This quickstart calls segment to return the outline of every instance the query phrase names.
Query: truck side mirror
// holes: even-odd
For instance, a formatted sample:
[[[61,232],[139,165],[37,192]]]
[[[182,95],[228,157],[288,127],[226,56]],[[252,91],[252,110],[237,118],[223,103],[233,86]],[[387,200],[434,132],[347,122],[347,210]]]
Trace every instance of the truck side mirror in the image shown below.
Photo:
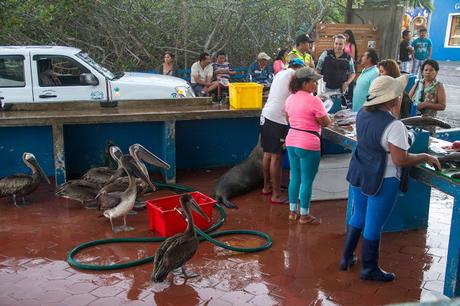
[[[99,84],[99,82],[97,78],[96,78],[94,74],[90,73],[82,73],[80,76],[80,84],[83,85],[90,85],[94,86]]]

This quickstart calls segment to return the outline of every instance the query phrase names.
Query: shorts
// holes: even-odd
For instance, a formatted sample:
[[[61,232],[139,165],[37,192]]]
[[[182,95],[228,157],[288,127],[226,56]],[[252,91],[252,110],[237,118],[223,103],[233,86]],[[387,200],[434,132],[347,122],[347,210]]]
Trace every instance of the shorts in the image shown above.
[[[202,85],[195,83],[194,82],[191,86],[196,96],[202,96],[204,95],[203,92],[204,87]]]
[[[289,130],[289,126],[287,125],[277,123],[266,118],[260,118],[263,123],[261,127],[261,145],[263,149],[263,152],[268,153],[281,154],[284,150],[285,139],[287,135]]]

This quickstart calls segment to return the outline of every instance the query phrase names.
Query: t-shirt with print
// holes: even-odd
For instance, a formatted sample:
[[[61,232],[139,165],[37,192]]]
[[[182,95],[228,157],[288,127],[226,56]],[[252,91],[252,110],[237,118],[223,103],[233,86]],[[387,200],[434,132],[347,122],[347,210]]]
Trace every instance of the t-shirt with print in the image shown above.
[[[200,64],[199,60],[192,65],[191,70],[191,78],[190,82],[191,84],[195,84],[197,83],[194,78],[193,76],[196,75],[203,81],[205,81],[207,77],[210,81],[213,75],[213,68],[211,64],[208,65],[203,69]]]
[[[301,90],[289,96],[286,101],[285,106],[285,110],[288,116],[290,126],[297,129],[290,128],[285,141],[286,146],[301,148],[305,150],[320,151],[320,140],[317,136],[307,132],[301,131],[296,129],[314,131],[320,133],[321,127],[316,119],[326,116],[327,112],[322,101],[317,97],[307,92]]]
[[[412,43],[413,48],[414,46],[414,57],[418,60],[425,60],[428,58],[429,50],[432,46],[432,41],[428,38],[416,38]]]
[[[385,178],[390,177],[400,177],[400,167],[396,167],[393,161],[389,152],[388,142],[395,146],[403,150],[407,151],[410,147],[408,139],[408,133],[407,129],[403,123],[399,120],[395,120],[389,124],[382,135],[381,142],[382,147],[388,152],[387,164],[384,175]]]

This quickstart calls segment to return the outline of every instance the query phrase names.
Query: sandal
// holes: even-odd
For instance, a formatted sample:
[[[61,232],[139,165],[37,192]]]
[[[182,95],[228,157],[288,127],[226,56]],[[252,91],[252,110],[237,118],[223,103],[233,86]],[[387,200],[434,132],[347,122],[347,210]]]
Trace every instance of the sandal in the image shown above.
[[[312,225],[317,225],[321,224],[321,220],[320,218],[316,218],[310,215],[302,215],[299,220],[299,224]]]
[[[300,215],[296,212],[292,212],[292,210],[289,214],[289,220],[290,220],[294,221],[299,219],[300,217]]]

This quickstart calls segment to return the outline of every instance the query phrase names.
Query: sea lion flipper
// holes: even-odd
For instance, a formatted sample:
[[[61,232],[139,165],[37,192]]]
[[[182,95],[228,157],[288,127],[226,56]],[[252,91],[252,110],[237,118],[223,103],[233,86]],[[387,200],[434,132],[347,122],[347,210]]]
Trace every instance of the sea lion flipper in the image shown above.
[[[222,201],[221,201],[224,206],[229,209],[234,209],[238,208],[237,205],[236,205],[227,199],[222,199]]]

